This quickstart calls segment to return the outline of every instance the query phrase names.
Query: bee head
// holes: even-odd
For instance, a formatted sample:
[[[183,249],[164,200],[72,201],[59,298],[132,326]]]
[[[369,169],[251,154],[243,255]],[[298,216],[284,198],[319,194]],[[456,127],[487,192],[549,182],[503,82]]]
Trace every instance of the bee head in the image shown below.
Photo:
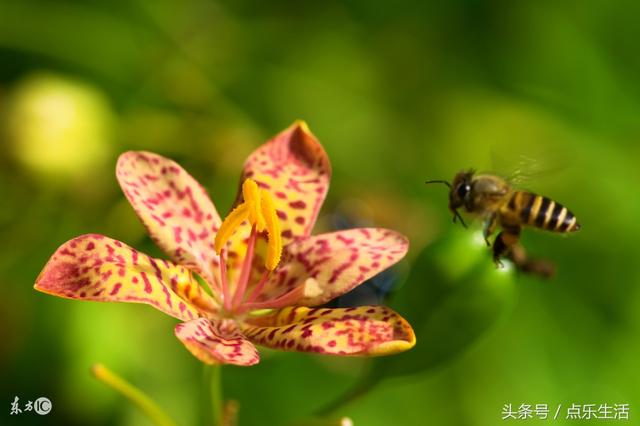
[[[450,188],[449,197],[449,207],[452,211],[462,207],[465,205],[471,192],[471,184],[474,173],[473,169],[468,171],[463,171],[456,174]]]
[[[458,218],[464,227],[466,227],[466,225],[458,211],[459,208],[463,207],[468,199],[471,189],[471,184],[472,178],[475,172],[471,170],[464,172],[459,172],[454,178],[452,183],[442,180],[435,180],[425,182],[427,183],[443,183],[449,187],[449,208],[454,215],[453,220],[455,223]]]

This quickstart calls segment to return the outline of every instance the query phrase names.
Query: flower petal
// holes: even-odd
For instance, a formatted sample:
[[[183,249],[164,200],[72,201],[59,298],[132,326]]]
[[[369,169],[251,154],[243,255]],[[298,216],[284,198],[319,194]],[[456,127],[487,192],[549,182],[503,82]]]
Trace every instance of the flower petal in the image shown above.
[[[331,171],[329,160],[322,146],[303,121],[298,121],[255,150],[245,162],[241,182],[250,177],[257,182],[260,187],[271,193],[282,227],[283,244],[287,244],[292,238],[310,235],[322,203],[328,190]]]
[[[220,217],[206,192],[193,177],[173,161],[153,153],[129,151],[121,155],[117,163],[116,172],[117,178],[123,191],[153,239],[174,261],[197,272],[210,284],[217,284],[216,276],[213,272],[218,266],[218,257],[213,248],[214,235],[221,223]]]
[[[313,236],[293,242],[286,247],[279,267],[270,278],[257,302],[265,302],[288,292],[301,285],[306,285],[313,290],[295,302],[296,305],[317,306],[325,303],[349,291],[358,285],[394,264],[404,257],[408,249],[408,239],[395,231],[379,228],[358,228]]]
[[[297,307],[288,307],[269,315],[248,320],[241,326],[248,339],[257,344],[277,349],[339,355],[386,355],[401,352],[409,349],[415,345],[415,335],[409,323],[391,309],[383,306],[361,306],[363,307],[333,309]]]
[[[259,355],[254,345],[245,338],[234,321],[227,319],[213,322],[205,318],[201,318],[179,324],[175,327],[175,333],[178,338],[195,357],[207,364],[233,364],[243,366],[250,366],[259,362]]]
[[[97,234],[89,234],[75,238],[62,245],[52,256],[36,280],[35,289],[53,295],[65,298],[109,302],[131,302],[148,304],[170,315],[183,320],[193,319],[200,315],[197,307],[207,312],[213,312],[217,310],[213,299],[203,291],[186,267],[172,264],[164,260],[154,259],[134,249],[119,241]]]

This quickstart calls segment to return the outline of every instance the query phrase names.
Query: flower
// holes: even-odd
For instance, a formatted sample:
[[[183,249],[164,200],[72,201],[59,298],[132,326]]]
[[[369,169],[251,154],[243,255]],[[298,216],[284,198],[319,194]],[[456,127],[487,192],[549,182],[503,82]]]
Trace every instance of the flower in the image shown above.
[[[415,337],[412,328],[402,317],[387,307],[372,306],[332,309],[318,307],[341,295],[400,260],[408,250],[408,239],[394,231],[377,228],[354,229],[312,236],[311,231],[328,188],[331,169],[325,151],[304,122],[296,122],[252,153],[244,165],[241,189],[232,212],[222,221],[204,189],[180,166],[171,160],[150,152],[127,152],[121,155],[116,166],[117,178],[126,196],[153,239],[173,260],[153,259],[119,241],[97,234],[79,236],[62,245],[52,256],[37,279],[35,287],[39,291],[69,299],[146,303],[183,321],[176,326],[175,334],[193,355],[207,364],[254,365],[260,360],[254,343],[272,348],[340,355],[380,355],[396,353],[414,347]],[[211,295],[200,286],[194,274],[198,274],[209,286]]]

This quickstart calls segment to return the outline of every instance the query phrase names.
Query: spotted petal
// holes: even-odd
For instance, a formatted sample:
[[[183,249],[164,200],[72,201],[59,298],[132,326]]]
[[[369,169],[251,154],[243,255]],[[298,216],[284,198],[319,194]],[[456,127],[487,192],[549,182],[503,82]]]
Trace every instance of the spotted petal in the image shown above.
[[[415,343],[415,335],[407,321],[390,309],[382,306],[364,306],[356,308],[326,309],[320,308],[288,307],[269,315],[249,320],[241,326],[243,331],[249,340],[257,344],[281,350],[302,351],[338,355],[389,355],[410,349]]]
[[[331,171],[329,160],[323,148],[304,122],[298,121],[260,147],[249,156],[243,169],[242,180],[250,177],[256,181],[260,187],[267,189],[272,195],[277,213],[281,220],[283,243],[287,244],[292,238],[310,235],[322,203],[328,190]]]
[[[155,259],[143,254],[119,241],[97,234],[88,234],[73,239],[62,245],[52,256],[38,277],[35,286],[37,290],[64,298],[108,302],[131,302],[148,304],[170,315],[183,320],[193,319],[199,316],[198,307],[211,313],[216,311],[215,304],[192,277],[191,272],[183,266],[178,266],[164,260]]]
[[[203,362],[209,364],[233,364],[243,366],[250,366],[259,362],[259,356],[255,346],[245,338],[234,321],[227,319],[213,322],[205,318],[201,318],[179,324],[175,328],[176,335],[193,355]]]
[[[378,228],[358,228],[313,236],[293,242],[286,247],[280,266],[271,277],[258,301],[263,302],[277,297],[299,286],[313,282],[313,290],[294,303],[305,306],[319,306],[349,291],[358,285],[394,264],[404,257],[408,249],[408,239],[395,231]]]
[[[220,218],[213,204],[205,191],[196,180],[177,164],[171,160],[150,152],[127,152],[120,156],[116,169],[117,178],[126,196],[156,243],[176,262],[198,272],[210,283],[216,284],[214,272],[218,264],[218,257],[212,248],[214,235],[220,225]]]

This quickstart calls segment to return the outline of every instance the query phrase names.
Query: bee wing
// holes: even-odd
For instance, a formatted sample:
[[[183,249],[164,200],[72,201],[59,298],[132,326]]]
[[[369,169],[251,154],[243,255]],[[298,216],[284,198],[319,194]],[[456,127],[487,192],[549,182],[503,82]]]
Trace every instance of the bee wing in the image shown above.
[[[514,156],[496,152],[493,148],[491,151],[491,159],[492,165],[496,174],[503,177],[511,185],[515,187],[524,187],[531,183],[556,174],[560,172],[565,168],[558,159],[553,160],[547,157],[542,161],[543,156],[536,156],[520,153]]]

